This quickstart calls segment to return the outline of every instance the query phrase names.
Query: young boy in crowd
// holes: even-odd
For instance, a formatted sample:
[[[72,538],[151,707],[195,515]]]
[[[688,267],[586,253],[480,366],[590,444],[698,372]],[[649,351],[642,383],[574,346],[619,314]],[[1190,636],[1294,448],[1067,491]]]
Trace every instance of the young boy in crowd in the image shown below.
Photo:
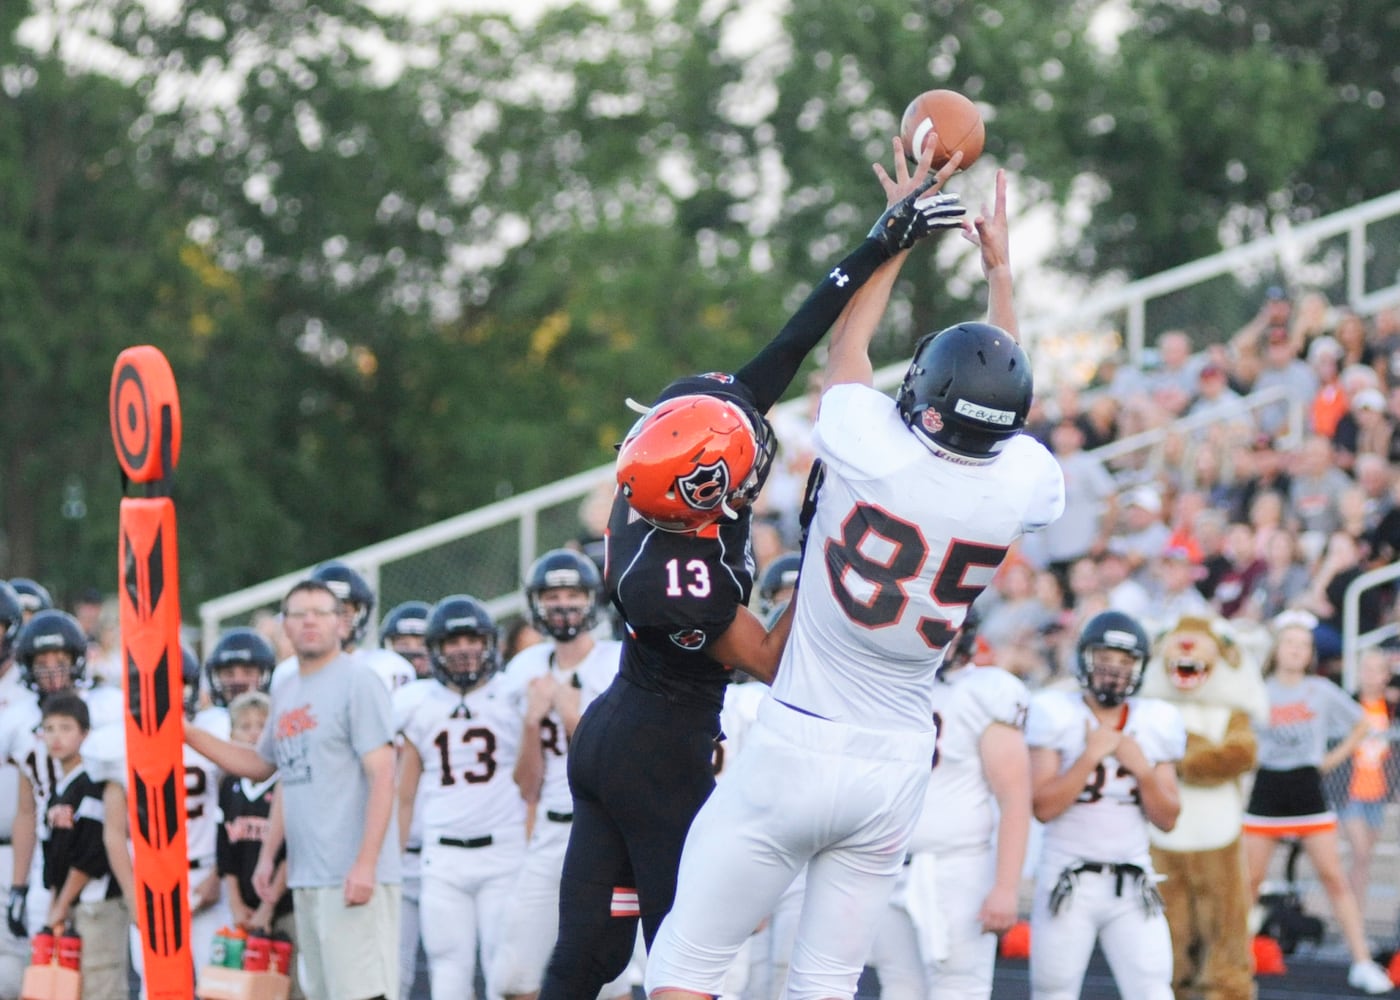
[[[235,922],[245,927],[280,932],[295,941],[292,894],[286,888],[285,847],[280,854],[273,879],[273,902],[260,898],[253,885],[253,876],[266,830],[276,783],[275,777],[261,783],[230,775],[222,780],[219,791],[219,805],[223,820],[218,828],[217,873],[222,878]],[[228,706],[233,742],[257,746],[270,711],[270,701],[267,695],[253,689],[238,696]],[[293,962],[290,997],[302,997]]]
[[[103,840],[103,783],[92,778],[84,768],[80,748],[91,727],[88,705],[75,693],[58,693],[44,700],[41,733],[50,759],[58,765],[59,774],[47,804],[46,816],[49,835],[43,846],[43,882],[52,895],[46,923],[55,930],[70,923],[82,940],[82,997],[98,1000],[127,995],[127,928],[129,920],[119,886],[112,874]]]

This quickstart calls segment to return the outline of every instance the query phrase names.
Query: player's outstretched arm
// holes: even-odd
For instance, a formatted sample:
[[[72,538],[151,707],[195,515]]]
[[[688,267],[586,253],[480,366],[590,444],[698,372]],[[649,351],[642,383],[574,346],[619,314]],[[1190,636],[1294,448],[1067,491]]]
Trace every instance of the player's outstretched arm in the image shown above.
[[[887,241],[894,253],[857,292],[839,315],[833,330],[825,379],[826,387],[844,383],[873,384],[873,370],[867,350],[889,301],[893,286],[914,242],[939,229],[962,227],[965,213],[956,195],[940,194],[941,187],[962,161],[958,151],[938,173],[927,172],[932,150],[926,148],[924,159],[910,176],[900,137],[893,140],[896,175],[892,180],[881,164],[872,165],[891,205],[871,229],[870,238]]]
[[[1009,227],[1007,219],[1006,198],[1007,185],[1005,171],[998,169],[996,176],[994,201],[990,210],[984,205],[982,212],[963,228],[964,236],[980,248],[983,273],[988,283],[988,322],[1005,330],[1015,339],[1019,340],[1018,324],[1014,306],[1013,285],[1009,249]]]
[[[907,191],[890,201],[887,187],[887,209],[868,237],[827,274],[774,338],[735,374],[752,391],[759,412],[767,411],[784,394],[803,361],[837,319],[850,300],[882,264],[937,229],[960,225],[964,213],[960,206],[928,205],[895,212]],[[927,179],[932,156],[932,145],[911,178],[916,184]],[[942,219],[943,225],[929,224]],[[904,160],[900,151],[896,160]]]
[[[729,667],[742,670],[766,684],[771,684],[776,676],[783,649],[790,631],[796,600],[791,600],[771,631],[746,607],[740,605],[735,619],[711,646],[709,656]]]

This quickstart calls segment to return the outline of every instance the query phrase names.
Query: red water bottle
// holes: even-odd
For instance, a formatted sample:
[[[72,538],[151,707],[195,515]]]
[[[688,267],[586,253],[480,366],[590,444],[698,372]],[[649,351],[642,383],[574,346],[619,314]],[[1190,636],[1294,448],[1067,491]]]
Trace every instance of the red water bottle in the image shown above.
[[[58,962],[61,967],[77,971],[81,966],[81,939],[70,924],[57,940],[57,948]]]
[[[283,975],[290,976],[292,957],[292,942],[285,934],[277,933],[272,937],[269,964],[269,970]]]
[[[251,930],[248,935],[242,959],[242,970],[252,972],[268,972],[271,955],[272,940],[266,933],[260,930]]]
[[[54,955],[56,943],[55,935],[50,927],[44,925],[33,937],[31,941],[31,965],[38,966],[46,966],[50,964]]]

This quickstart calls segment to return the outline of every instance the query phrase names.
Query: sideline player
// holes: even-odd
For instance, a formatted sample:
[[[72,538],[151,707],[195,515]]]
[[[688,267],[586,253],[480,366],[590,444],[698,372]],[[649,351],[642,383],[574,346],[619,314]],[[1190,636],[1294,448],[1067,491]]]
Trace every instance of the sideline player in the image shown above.
[[[423,944],[428,957],[432,995],[439,1000],[471,996],[479,945],[483,969],[489,974],[503,927],[508,895],[525,856],[524,803],[511,779],[521,732],[500,685],[496,624],[481,602],[464,594],[443,598],[433,607],[425,637],[432,664],[433,679],[415,681],[395,693],[395,725],[404,738],[399,780],[399,848],[405,847],[415,811],[422,810],[421,886],[419,904]],[[488,996],[500,995],[488,981]]]
[[[937,229],[958,225],[966,212],[952,199],[926,198],[911,184],[900,190],[886,189],[889,205],[866,240],[827,275],[773,340],[736,373],[718,372],[678,379],[664,388],[621,446],[617,467],[619,484],[608,524],[606,590],[627,625],[618,679],[585,712],[570,750],[569,775],[575,813],[561,883],[559,935],[541,992],[542,1000],[574,1000],[592,996],[623,971],[632,956],[638,919],[649,944],[674,897],[678,859],[691,820],[714,786],[712,754],[729,666],[771,680],[790,621],[783,618],[772,633],[745,607],[753,589],[750,506],[770,471],[775,438],[763,414],[782,396],[805,358],[853,296],[881,264]]]
[[[1175,824],[1180,807],[1174,766],[1185,752],[1186,732],[1179,711],[1164,701],[1131,697],[1141,684],[1150,649],[1147,636],[1135,619],[1117,611],[1104,611],[1085,622],[1076,647],[1076,666],[1083,691],[1043,690],[1031,701],[1026,737],[1031,753],[1034,813],[1045,824],[1031,916],[1031,992],[1037,1000],[1077,999],[1096,939],[1101,946],[1122,996],[1145,1000],[1172,1000],[1172,948],[1149,852],[1148,823],[1168,832]]]
[[[209,965],[214,936],[218,929],[232,922],[232,913],[222,892],[222,882],[217,870],[217,845],[219,820],[218,795],[223,772],[215,763],[186,744],[183,749],[187,847],[190,868],[189,883],[191,913],[190,944],[196,970]],[[188,724],[204,727],[199,709],[202,668],[194,653],[182,645],[182,673],[185,716]],[[229,734],[227,709],[218,707],[219,715],[207,720],[221,726],[210,730],[223,739]],[[133,942],[133,954],[139,964],[143,955],[138,937]]]
[[[1030,763],[1023,732],[1030,695],[1022,681],[1001,668],[975,665],[977,617],[971,610],[936,676],[933,697],[936,744],[924,807],[909,847],[910,855],[868,963],[879,971],[882,1000],[985,1000],[991,995],[998,934],[1008,929],[1017,919],[1018,894],[1031,822]]]
[[[1016,538],[1051,522],[1063,511],[1064,483],[1057,462],[1039,443],[1021,433],[1033,394],[1029,362],[1016,342],[1005,208],[1005,177],[998,172],[994,212],[975,222],[993,324],[967,322],[922,338],[895,401],[874,389],[868,347],[906,254],[898,256],[867,283],[835,325],[813,443],[825,470],[808,533],[792,631],[776,678],[736,768],[699,812],[686,843],[675,906],[664,923],[647,966],[647,993],[667,1000],[715,993],[735,949],[805,863],[808,869],[801,924],[786,987],[792,999],[851,997],[898,875],[924,799],[935,742],[930,683],[947,645]],[[928,154],[910,178],[899,139],[895,139],[896,179],[875,168],[891,199],[927,181]],[[958,168],[957,154],[935,177],[934,191]]]
[[[4,581],[0,579],[0,718],[11,703],[24,697],[27,693],[14,658],[15,642],[24,619],[23,609],[17,593]],[[9,892],[13,863],[11,843],[19,781],[16,765],[0,755],[0,877],[3,881],[8,905],[16,905]],[[29,948],[22,935],[17,936],[11,931],[8,920],[0,929],[0,996],[17,996],[20,990],[23,968],[28,964]],[[24,897],[22,893],[18,898],[21,908]]]
[[[507,697],[517,713],[522,742],[514,776],[523,799],[536,807],[535,820],[524,863],[512,892],[494,982],[508,1000],[532,1000],[538,993],[558,928],[560,876],[574,810],[567,777],[568,748],[583,710],[611,684],[618,671],[621,643],[591,634],[599,619],[602,584],[598,569],[586,555],[567,549],[556,549],[539,556],[528,571],[525,590],[532,625],[549,639],[525,649],[506,666]],[[632,996],[625,973],[602,989],[603,999]]]

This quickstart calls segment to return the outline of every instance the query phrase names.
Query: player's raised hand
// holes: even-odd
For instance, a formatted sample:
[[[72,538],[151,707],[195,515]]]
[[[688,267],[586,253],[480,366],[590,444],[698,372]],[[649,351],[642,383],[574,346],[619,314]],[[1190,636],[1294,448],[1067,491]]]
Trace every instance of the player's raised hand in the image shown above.
[[[563,684],[555,683],[552,701],[552,706],[562,717],[576,717],[580,711],[581,689],[573,684]]]
[[[1007,185],[1005,171],[999,168],[996,174],[994,200],[990,208],[984,204],[981,213],[963,224],[963,236],[980,249],[984,275],[989,275],[996,268],[1009,266],[1009,229],[1007,220],[1006,201]]]
[[[882,164],[876,163],[873,167],[886,194],[888,207],[872,228],[868,237],[879,241],[890,256],[908,249],[916,242],[938,230],[963,227],[967,212],[956,195],[940,193],[941,186],[956,170],[961,161],[961,152],[956,153],[938,172],[931,172],[932,147],[928,145],[913,174],[909,174],[902,141],[898,136],[893,141],[895,156],[895,175],[892,179]]]

